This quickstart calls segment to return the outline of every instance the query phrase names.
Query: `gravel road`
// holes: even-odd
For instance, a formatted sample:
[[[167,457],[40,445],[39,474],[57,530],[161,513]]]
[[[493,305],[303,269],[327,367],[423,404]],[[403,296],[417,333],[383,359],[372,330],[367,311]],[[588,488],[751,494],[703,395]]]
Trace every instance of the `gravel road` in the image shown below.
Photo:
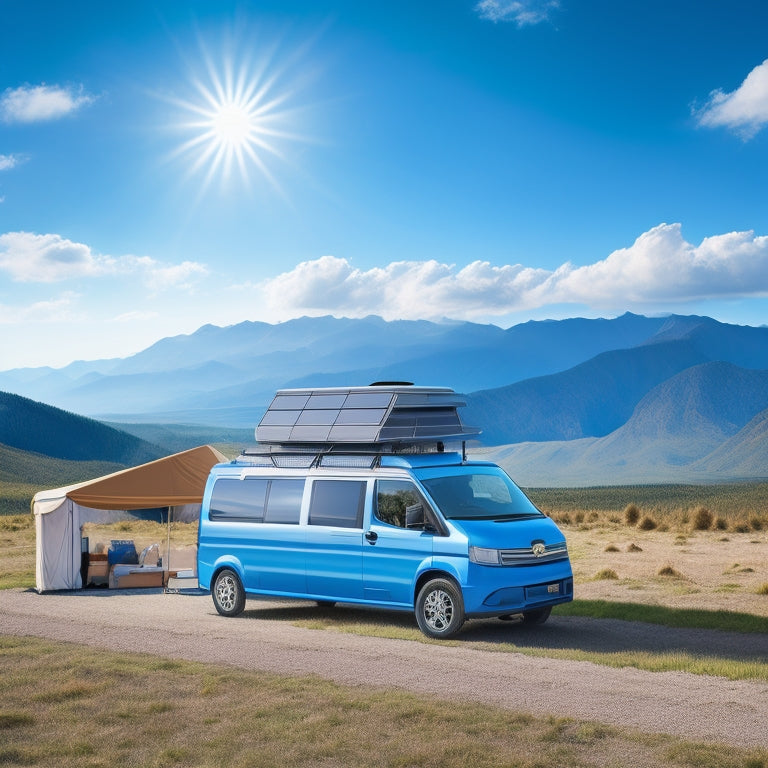
[[[114,650],[135,651],[285,674],[315,674],[346,685],[400,688],[452,700],[475,701],[538,715],[566,716],[656,733],[749,747],[768,747],[768,683],[735,681],[683,673],[649,673],[630,668],[615,669],[589,663],[533,657],[478,648],[479,644],[508,642],[550,648],[617,651],[626,649],[676,651],[749,660],[768,665],[768,637],[704,630],[677,630],[632,622],[556,617],[536,628],[496,621],[468,621],[456,646],[428,645],[416,641],[391,640],[295,627],[291,619],[313,617],[320,609],[311,604],[249,601],[243,616],[227,620],[216,613],[209,595],[193,591],[167,595],[159,590],[95,590],[37,595],[34,591],[8,590],[0,592],[0,633],[48,638]],[[382,622],[413,624],[407,615],[378,613]],[[341,605],[334,610],[370,617],[371,613]]]

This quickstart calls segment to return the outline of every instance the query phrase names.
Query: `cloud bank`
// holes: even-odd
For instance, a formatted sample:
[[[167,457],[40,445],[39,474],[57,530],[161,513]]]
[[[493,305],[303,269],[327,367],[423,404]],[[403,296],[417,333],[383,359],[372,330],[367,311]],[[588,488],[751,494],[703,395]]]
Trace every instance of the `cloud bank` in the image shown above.
[[[68,87],[42,85],[13,88],[6,89],[0,98],[0,117],[6,123],[32,123],[58,119],[72,113],[94,101],[94,97],[84,92],[83,86],[76,90]]]
[[[580,304],[603,310],[622,310],[717,298],[768,295],[768,236],[756,237],[753,232],[735,232],[706,238],[697,246],[684,241],[680,224],[662,224],[639,236],[632,246],[612,252],[606,259],[582,267],[566,262],[554,271],[515,265],[494,266],[480,259],[461,268],[436,261],[399,261],[368,270],[355,269],[347,259],[328,256],[298,264],[295,268],[260,284],[259,289],[272,314],[282,318],[305,314],[380,315],[386,319],[488,318],[560,304]]]
[[[519,28],[540,23],[549,20],[550,13],[559,8],[560,4],[559,0],[481,0],[474,6],[480,17],[494,22],[513,22]]]
[[[82,278],[95,278],[111,276],[139,276],[150,291],[157,292],[172,289],[188,290],[196,280],[206,275],[208,271],[204,265],[189,261],[177,265],[161,263],[149,257],[138,257],[130,255],[117,257],[95,254],[88,245],[67,240],[56,234],[37,234],[20,231],[0,234],[0,272],[6,272],[14,281],[28,283],[53,283]]]
[[[738,89],[730,93],[726,93],[719,89],[712,92],[706,104],[694,113],[699,125],[706,127],[724,127],[732,130],[746,140],[750,139],[768,123],[768,59],[751,71]]]

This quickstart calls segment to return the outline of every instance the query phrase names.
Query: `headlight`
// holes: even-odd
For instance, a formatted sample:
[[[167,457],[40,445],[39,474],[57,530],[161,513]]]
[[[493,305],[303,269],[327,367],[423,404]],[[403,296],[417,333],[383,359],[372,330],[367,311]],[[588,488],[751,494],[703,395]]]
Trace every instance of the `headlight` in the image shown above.
[[[469,546],[469,557],[470,561],[479,564],[496,566],[500,565],[500,552],[498,549],[482,548],[473,546]]]

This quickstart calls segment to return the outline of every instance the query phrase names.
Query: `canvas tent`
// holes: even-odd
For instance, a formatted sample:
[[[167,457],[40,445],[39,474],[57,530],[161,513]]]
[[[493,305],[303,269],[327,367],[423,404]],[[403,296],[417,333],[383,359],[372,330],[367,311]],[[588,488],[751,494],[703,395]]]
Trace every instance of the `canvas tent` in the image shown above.
[[[36,528],[36,587],[38,592],[63,589],[78,589],[82,587],[81,569],[81,526],[89,522],[104,523],[119,517],[119,512],[166,507],[179,513],[186,505],[200,505],[208,475],[212,466],[228,459],[211,446],[201,446],[142,465],[71,486],[39,492],[33,497],[32,506]]]

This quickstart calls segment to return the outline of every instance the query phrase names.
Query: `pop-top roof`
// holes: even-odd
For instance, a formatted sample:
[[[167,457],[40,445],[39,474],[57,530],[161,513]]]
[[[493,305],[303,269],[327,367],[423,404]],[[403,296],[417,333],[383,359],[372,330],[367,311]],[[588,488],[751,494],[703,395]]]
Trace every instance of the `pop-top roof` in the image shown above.
[[[355,445],[421,443],[463,438],[479,434],[479,429],[462,425],[456,408],[467,405],[451,388],[387,384],[347,388],[289,389],[278,391],[256,430],[256,438],[259,443],[287,445],[351,444]]]

